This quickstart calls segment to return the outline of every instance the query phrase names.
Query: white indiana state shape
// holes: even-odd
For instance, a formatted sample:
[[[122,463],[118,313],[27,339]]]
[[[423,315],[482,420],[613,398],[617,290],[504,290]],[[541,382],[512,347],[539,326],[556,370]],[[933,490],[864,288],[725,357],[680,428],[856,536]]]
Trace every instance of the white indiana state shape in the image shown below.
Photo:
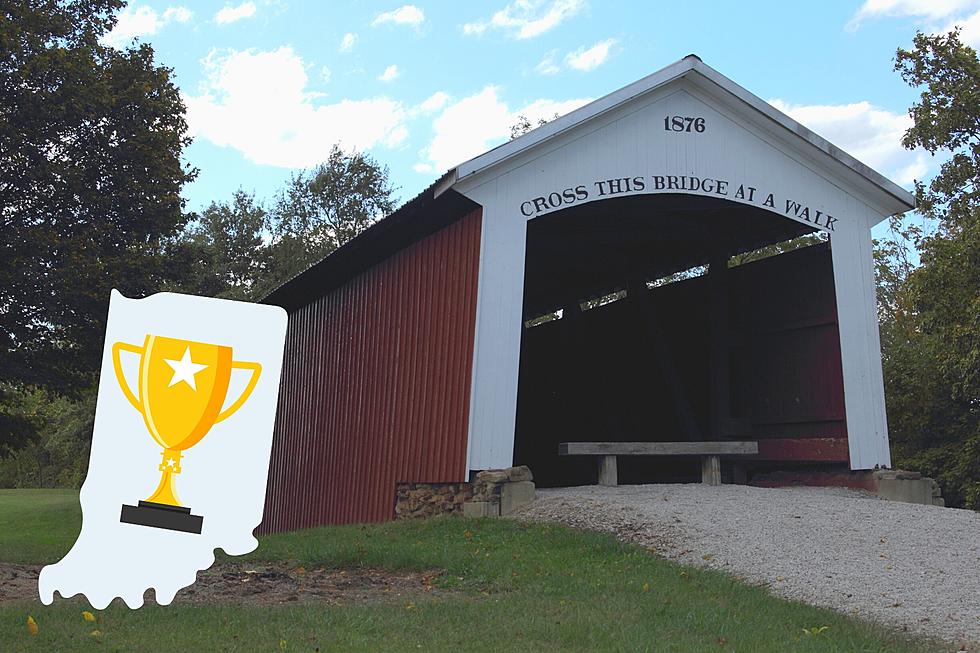
[[[168,605],[179,590],[194,583],[198,571],[212,566],[216,547],[234,556],[253,551],[259,545],[252,533],[262,519],[287,320],[286,312],[278,307],[166,293],[139,300],[128,299],[113,290],[110,303],[88,474],[79,494],[83,516],[81,533],[71,550],[60,562],[42,568],[37,586],[44,604],[51,604],[56,590],[65,599],[82,592],[96,609],[102,609],[118,596],[131,608],[141,607],[146,589],[154,588],[157,603]],[[145,500],[159,482],[162,449],[151,437],[140,413],[126,399],[114,374],[112,349],[115,342],[142,344],[147,334],[232,347],[234,360],[259,362],[263,368],[252,394],[238,411],[213,427],[201,441],[185,451],[175,485],[182,503],[204,518],[200,535],[120,522],[121,506]],[[224,408],[241,394],[250,375],[247,370],[233,370]],[[123,370],[130,387],[136,390],[139,356],[122,353]],[[175,374],[194,374],[193,361],[175,360]]]

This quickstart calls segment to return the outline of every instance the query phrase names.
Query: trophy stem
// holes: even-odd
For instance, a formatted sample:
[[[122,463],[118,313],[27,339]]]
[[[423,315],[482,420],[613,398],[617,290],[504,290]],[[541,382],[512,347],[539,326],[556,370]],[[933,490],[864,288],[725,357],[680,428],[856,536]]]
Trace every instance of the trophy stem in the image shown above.
[[[192,515],[190,508],[181,506],[174,489],[175,475],[181,473],[180,460],[182,455],[180,450],[164,449],[162,461],[158,468],[162,474],[159,485],[152,495],[145,501],[139,501],[137,506],[123,505],[119,522],[198,534],[202,533],[203,517],[198,515]]]
[[[180,473],[181,469],[180,465],[181,451],[170,449],[165,449],[163,453],[163,458],[159,468],[162,473],[160,482],[156,490],[145,501],[161,504],[176,506],[181,506],[174,487],[175,475]]]

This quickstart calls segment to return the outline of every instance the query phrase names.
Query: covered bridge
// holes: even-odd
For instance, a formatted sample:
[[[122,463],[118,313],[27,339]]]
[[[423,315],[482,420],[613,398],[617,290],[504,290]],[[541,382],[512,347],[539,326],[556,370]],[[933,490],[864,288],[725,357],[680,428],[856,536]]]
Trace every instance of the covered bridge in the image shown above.
[[[559,442],[758,441],[758,453],[741,459],[748,472],[799,467],[861,470],[890,465],[876,314],[871,227],[915,205],[909,193],[723,76],[693,55],[454,168],[414,199],[270,295],[265,302],[282,305],[290,315],[263,530],[392,519],[396,484],[407,482],[463,482],[476,471],[528,463],[540,485],[593,483],[597,477],[594,460],[558,456]],[[620,465],[624,482],[698,480],[698,460],[663,462],[639,457]],[[810,234],[814,244],[766,258],[746,254]]]

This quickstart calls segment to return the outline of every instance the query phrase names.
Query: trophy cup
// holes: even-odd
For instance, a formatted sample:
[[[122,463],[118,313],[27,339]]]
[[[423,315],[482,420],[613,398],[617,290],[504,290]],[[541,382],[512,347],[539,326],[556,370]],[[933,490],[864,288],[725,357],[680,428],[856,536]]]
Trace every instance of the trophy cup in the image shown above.
[[[142,347],[118,341],[112,347],[114,371],[124,395],[142,416],[151,437],[163,448],[162,461],[158,469],[163,474],[156,489],[146,500],[139,501],[137,506],[122,505],[120,522],[200,534],[204,516],[190,514],[192,509],[181,505],[174,488],[174,475],[181,473],[180,463],[183,453],[201,440],[215,424],[228,418],[244,404],[256,386],[261,370],[260,363],[233,361],[231,347],[151,335],[147,335]],[[222,411],[233,369],[249,370],[251,376],[241,396],[227,408]],[[140,355],[137,395],[130,389],[123,374],[121,360],[122,350]]]

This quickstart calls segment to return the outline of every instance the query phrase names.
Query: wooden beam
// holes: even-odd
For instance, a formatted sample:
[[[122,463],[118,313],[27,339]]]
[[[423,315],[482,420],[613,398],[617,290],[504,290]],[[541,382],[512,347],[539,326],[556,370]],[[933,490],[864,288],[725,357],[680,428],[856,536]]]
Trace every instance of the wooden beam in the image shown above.
[[[718,486],[722,484],[721,479],[721,472],[720,457],[717,455],[702,456],[702,483],[707,485]]]
[[[759,453],[759,443],[754,441],[708,441],[706,442],[567,442],[559,444],[559,455],[597,455],[604,456],[627,455],[751,455]]]
[[[707,277],[708,295],[709,349],[709,438],[720,439],[727,436],[726,424],[730,417],[731,410],[730,401],[729,286],[728,253],[717,253],[710,259]]]
[[[598,484],[605,486],[618,486],[617,459],[615,455],[607,455],[600,457],[599,464]]]
[[[759,449],[758,456],[752,460],[779,461],[843,462],[849,461],[849,450],[847,438],[799,438],[797,439],[762,439],[758,441]]]

